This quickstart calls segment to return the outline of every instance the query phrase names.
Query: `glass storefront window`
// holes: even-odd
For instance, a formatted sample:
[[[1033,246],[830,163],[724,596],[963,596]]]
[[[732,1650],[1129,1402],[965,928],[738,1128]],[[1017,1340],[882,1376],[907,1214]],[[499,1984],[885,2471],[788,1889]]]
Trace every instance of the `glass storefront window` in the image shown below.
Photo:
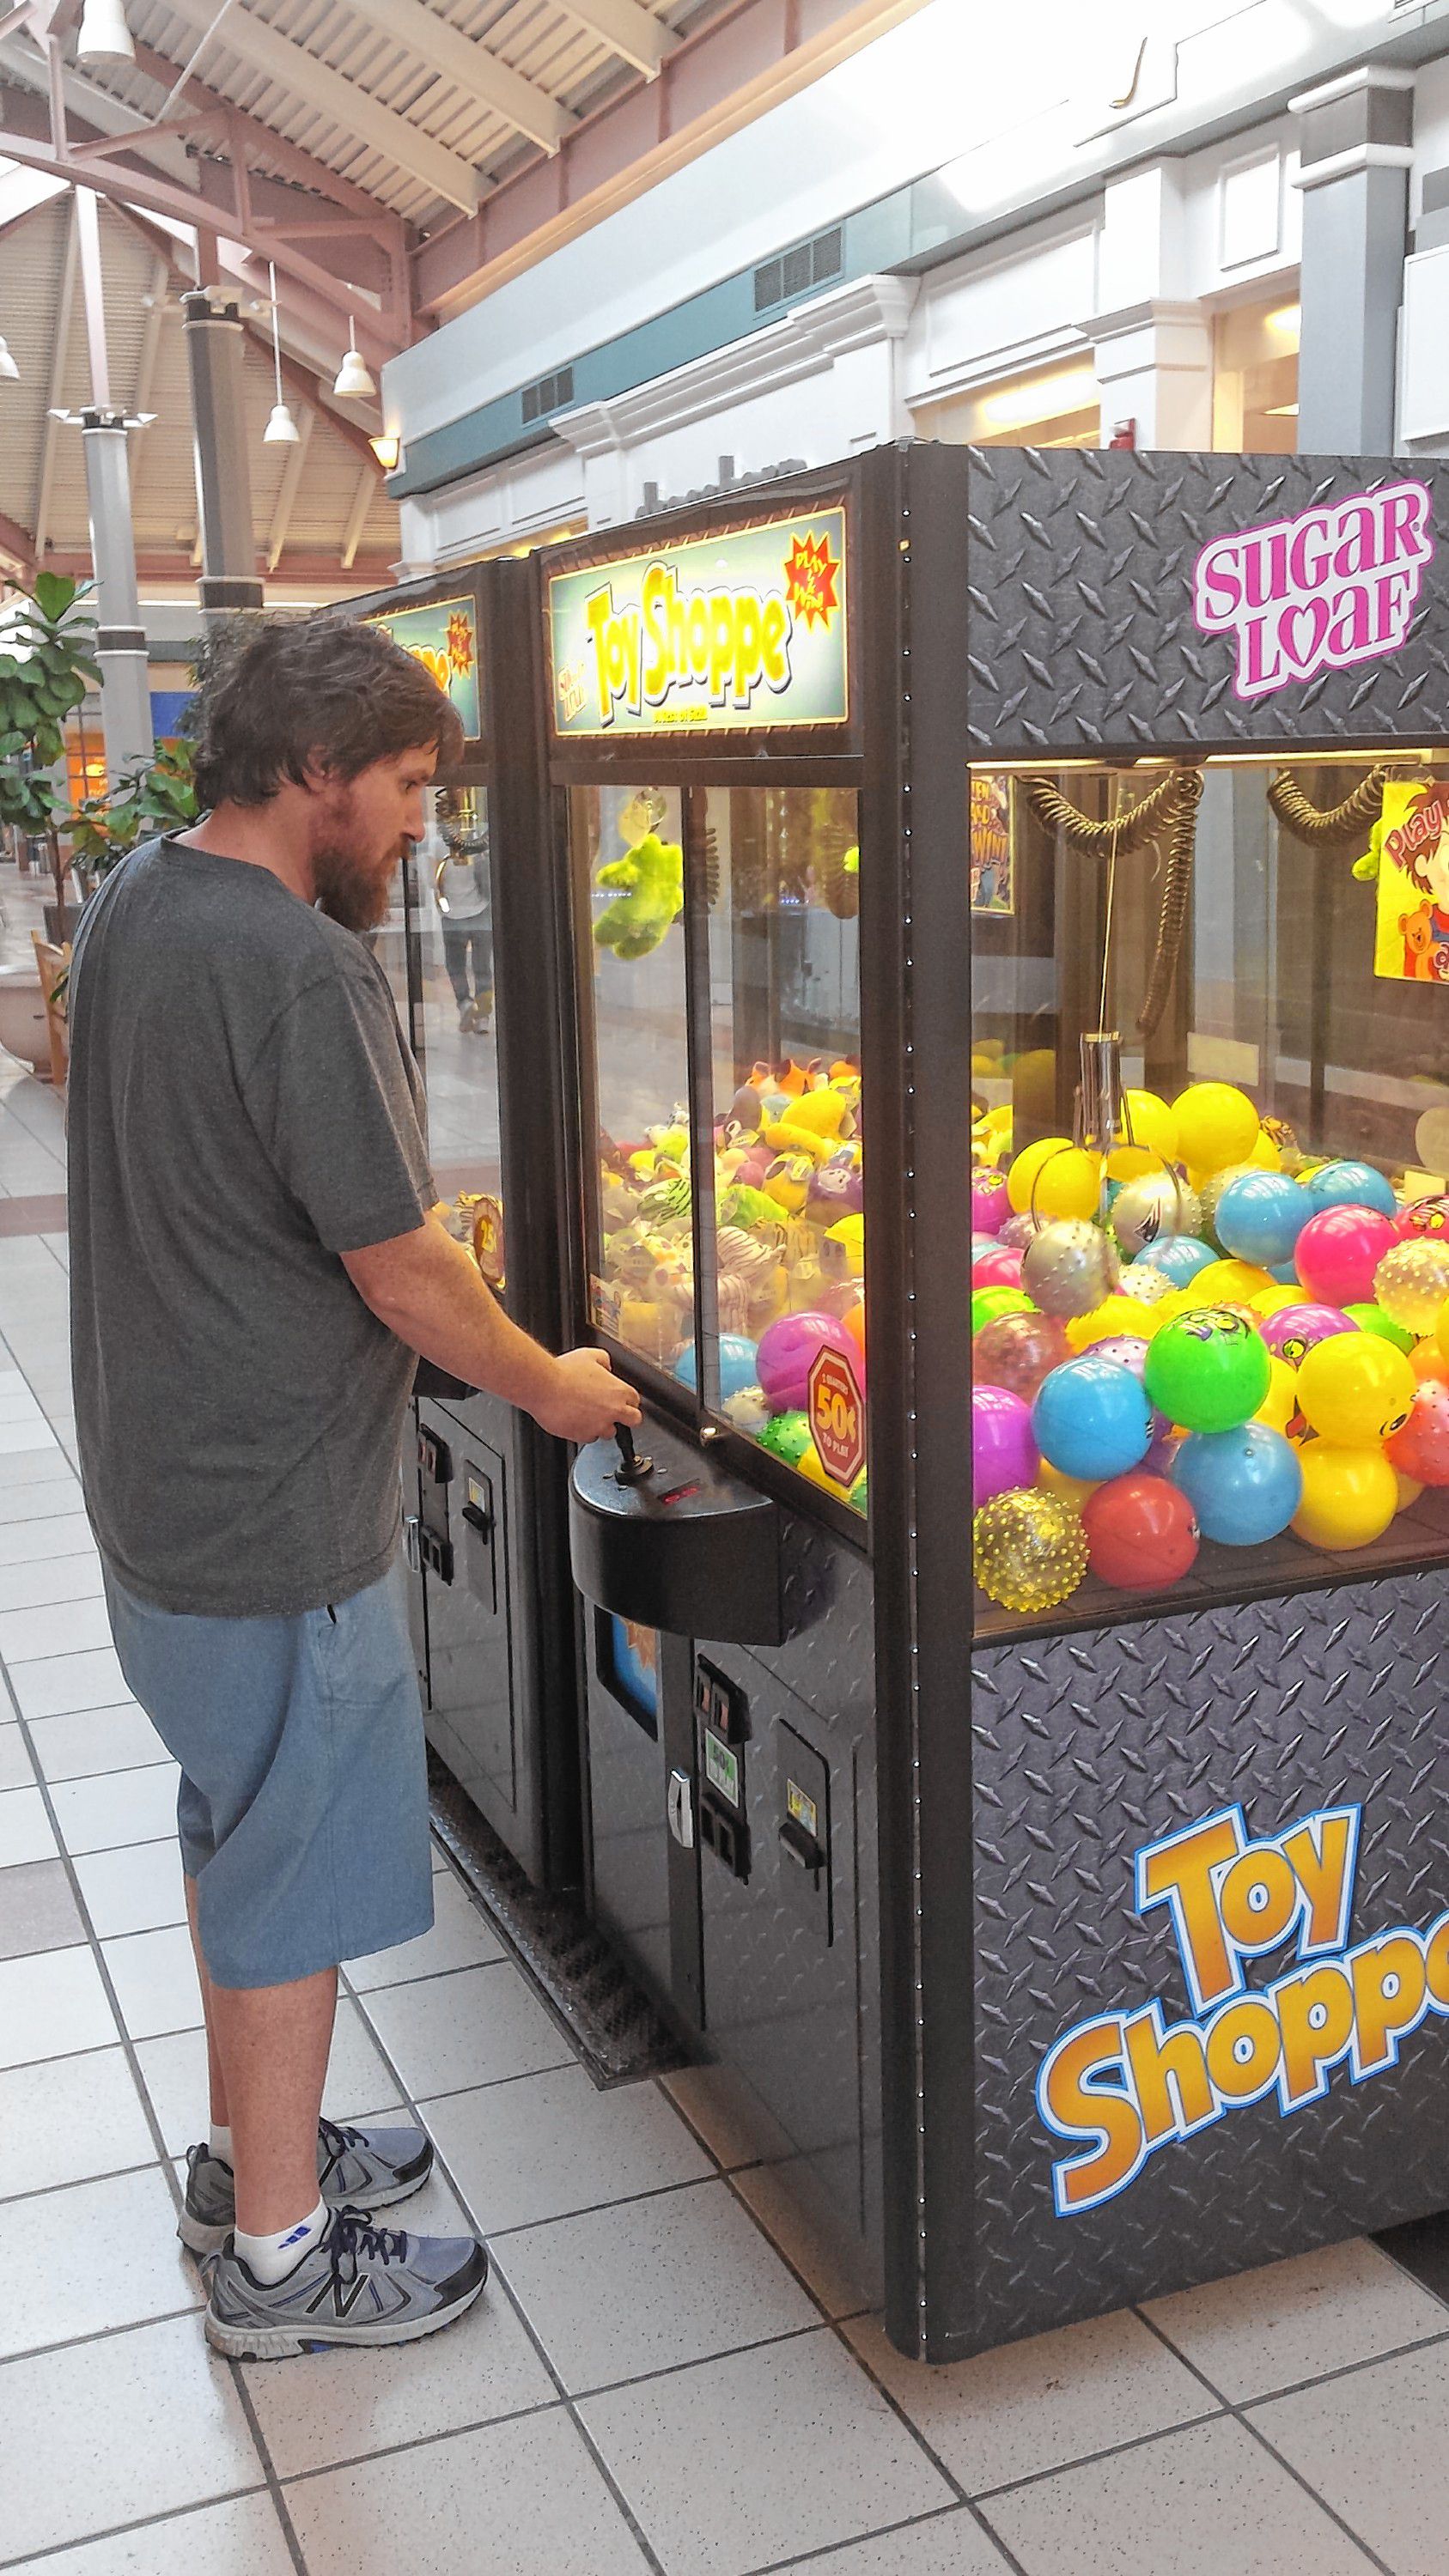
[[[1280,297],[1271,303],[1241,306],[1215,316],[1213,328],[1213,448],[1218,451],[1292,454],[1297,448],[1299,311],[1296,301]]]
[[[692,1383],[694,1368],[693,1211],[689,1146],[689,1088],[681,800],[678,791],[632,786],[588,786],[571,792],[572,845],[587,891],[588,948],[591,960],[593,1077],[599,1154],[589,1250],[592,1320],[630,1350]]]
[[[1030,373],[913,408],[913,429],[919,437],[986,446],[1097,447],[1101,440],[1100,394],[1092,361],[1090,357]]]
[[[487,789],[481,786],[452,786],[428,791],[426,835],[413,854],[409,929],[417,945],[419,1008],[417,1036],[426,1069],[430,1155],[449,1230],[472,1246],[488,1283],[500,1289],[506,1285],[506,1252],[501,1187],[498,1063],[494,1019],[491,857]]]
[[[1449,756],[1395,752],[1388,760],[1252,756],[1218,762],[973,771],[969,791],[972,920],[973,1451],[984,1625],[1058,1611],[1074,1619],[1160,1593],[1233,1596],[1256,1576],[1305,1580],[1336,1566],[1431,1559],[1449,1549],[1449,1329],[1449,1138],[1440,984],[1449,982]]]
[[[715,1169],[715,1378],[722,1417],[827,1491],[865,1511],[864,1221],[862,1206],[858,806],[853,791],[777,787],[707,791],[701,800],[709,900],[709,957]]]

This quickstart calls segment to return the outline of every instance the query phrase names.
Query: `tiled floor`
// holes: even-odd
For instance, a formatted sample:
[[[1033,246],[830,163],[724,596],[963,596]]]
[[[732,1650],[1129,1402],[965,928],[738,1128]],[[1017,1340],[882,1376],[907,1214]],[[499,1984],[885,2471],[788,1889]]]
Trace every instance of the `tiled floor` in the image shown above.
[[[235,2368],[209,2355],[199,2328],[197,2278],[175,2242],[176,2159],[204,2118],[204,2062],[172,1829],[174,1769],[118,1677],[98,1607],[98,1566],[80,1507],[67,1394],[64,1236],[0,1235],[0,2301],[0,2565],[84,2576],[730,2576],[786,2568],[871,2576],[1436,2576],[1449,2569],[1449,2311],[1372,2246],[1360,2242],[935,2372],[896,2357],[696,2074],[602,2095],[440,1858],[436,1930],[405,1950],[351,1967],[333,2054],[328,2107],[359,2118],[410,2105],[433,2131],[441,2168],[407,2223],[483,2229],[495,2252],[490,2291],[457,2328],[409,2352]],[[57,1104],[0,1060],[0,1175],[61,1148]]]

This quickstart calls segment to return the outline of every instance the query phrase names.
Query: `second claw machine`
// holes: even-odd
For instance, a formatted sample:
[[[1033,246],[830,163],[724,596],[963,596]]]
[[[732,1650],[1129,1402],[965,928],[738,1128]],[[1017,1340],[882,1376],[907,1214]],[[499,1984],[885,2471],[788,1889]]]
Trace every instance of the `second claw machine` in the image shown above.
[[[550,868],[538,730],[537,631],[530,566],[510,557],[349,603],[421,660],[450,695],[465,727],[464,759],[429,789],[427,835],[405,861],[385,958],[426,1084],[429,1152],[443,1214],[515,1321],[554,1350],[563,1346],[570,1244],[558,1043],[560,924]],[[424,1362],[419,1366],[416,1477],[407,1506],[413,1613],[430,1744],[536,1885],[576,1886],[580,1872],[579,1769],[572,1597],[566,1566],[565,1450],[510,1406],[447,1379]]]
[[[697,2054],[728,2073],[761,2151],[839,2237],[900,2350],[941,2361],[1449,2206],[1443,2083],[1449,2010],[1449,1155],[1449,757],[1437,732],[1449,659],[1449,473],[1422,461],[904,448],[559,552],[546,580],[551,767],[569,817],[588,1323],[648,1394],[637,1454],[583,1450],[570,1485],[572,1563],[585,1601],[592,1896]]]

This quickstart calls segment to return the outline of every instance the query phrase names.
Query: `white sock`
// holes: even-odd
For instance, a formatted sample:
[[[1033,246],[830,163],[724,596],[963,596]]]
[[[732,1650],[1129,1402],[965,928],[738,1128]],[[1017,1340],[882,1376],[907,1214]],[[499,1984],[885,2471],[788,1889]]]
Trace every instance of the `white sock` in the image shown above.
[[[261,2286],[276,2286],[292,2272],[326,2231],[330,2214],[320,2198],[315,2209],[306,2219],[275,2233],[249,2235],[239,2230],[235,2232],[235,2251]]]
[[[230,2168],[234,2165],[231,2131],[229,2126],[213,2122],[210,2127],[209,2150],[211,2156],[222,2161]]]

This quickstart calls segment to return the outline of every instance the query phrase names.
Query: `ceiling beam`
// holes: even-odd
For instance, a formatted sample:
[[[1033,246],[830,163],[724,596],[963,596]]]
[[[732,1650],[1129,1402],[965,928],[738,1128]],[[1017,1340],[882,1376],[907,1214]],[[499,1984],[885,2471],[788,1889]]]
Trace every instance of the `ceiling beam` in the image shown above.
[[[269,575],[275,572],[286,542],[286,537],[304,470],[316,414],[310,406],[304,404],[297,441],[288,449],[273,508],[266,549],[266,569]]]
[[[515,72],[498,57],[415,0],[343,0],[350,13],[379,28],[423,64],[491,109],[551,155],[578,122],[573,113],[539,86]]]
[[[4,513],[0,511],[0,558],[27,583],[32,579],[36,568],[36,549],[33,535]],[[351,551],[356,554],[355,539]]]
[[[676,41],[671,31],[635,0],[559,0],[566,14],[592,33],[652,81]]]
[[[252,148],[250,157],[264,159],[274,170],[285,174],[303,188],[319,193],[366,219],[400,225],[401,221],[383,202],[250,114],[193,77],[188,81],[186,96],[209,113],[221,115]],[[134,45],[136,68],[169,93],[181,68],[138,38]]]
[[[344,533],[340,558],[342,569],[349,572],[354,563],[363,530],[377,491],[377,478],[368,476],[365,470],[359,477]]]
[[[477,204],[480,176],[471,166],[326,63],[245,10],[239,0],[234,0],[216,33],[218,46],[351,134],[441,198],[467,212]],[[203,33],[209,31],[216,17],[215,0],[166,0],[171,13]]]
[[[56,415],[63,404],[76,279],[78,271],[79,239],[76,198],[73,191],[67,205],[65,240],[60,284],[52,330],[50,375],[47,393],[47,408],[32,511],[38,555],[45,557],[60,423]]]
[[[385,551],[364,559],[371,567],[371,578],[365,579],[360,571],[343,566],[338,553],[311,549],[286,556],[277,575],[282,582],[315,585],[345,592],[376,587],[390,558]],[[137,556],[138,579],[143,585],[164,584],[187,588],[189,567],[183,550],[165,551],[142,547]],[[88,549],[56,549],[47,554],[45,567],[87,581],[93,574]],[[200,551],[194,556],[194,565],[200,567]]]

